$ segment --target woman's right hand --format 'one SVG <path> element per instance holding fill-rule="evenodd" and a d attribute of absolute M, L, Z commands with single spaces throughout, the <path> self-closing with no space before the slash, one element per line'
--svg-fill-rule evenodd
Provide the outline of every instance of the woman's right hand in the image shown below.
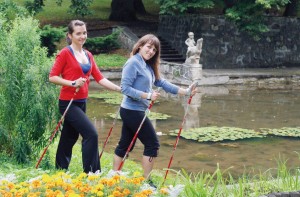
<path fill-rule="evenodd" d="M 84 85 L 84 83 L 88 80 L 85 78 L 81 77 L 79 78 L 73 82 L 72 81 L 72 86 L 77 87 L 82 87 L 80 86 Z"/>
<path fill-rule="evenodd" d="M 161 94 L 157 91 L 153 91 L 150 99 L 152 100 L 150 101 L 155 101 L 160 95 Z"/>

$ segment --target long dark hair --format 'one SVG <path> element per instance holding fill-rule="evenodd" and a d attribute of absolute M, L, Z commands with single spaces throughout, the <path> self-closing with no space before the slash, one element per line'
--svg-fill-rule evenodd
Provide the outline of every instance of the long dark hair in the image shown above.
<path fill-rule="evenodd" d="M 80 20 L 74 20 L 70 21 L 70 22 L 67 27 L 67 31 L 68 30 L 66 34 L 66 40 L 69 46 L 70 45 L 72 44 L 72 40 L 68 37 L 68 34 L 72 34 L 74 31 L 74 27 L 77 26 L 86 26 L 86 23 Z"/>
<path fill-rule="evenodd" d="M 152 68 L 154 72 L 156 80 L 157 79 L 161 78 L 160 77 L 159 71 L 160 57 L 161 48 L 159 39 L 154 35 L 152 34 L 147 34 L 140 38 L 134 46 L 131 53 L 131 56 L 136 54 L 139 52 L 139 48 L 145 45 L 146 43 L 153 44 L 157 50 L 154 56 L 150 59 L 145 62 L 150 65 Z"/>

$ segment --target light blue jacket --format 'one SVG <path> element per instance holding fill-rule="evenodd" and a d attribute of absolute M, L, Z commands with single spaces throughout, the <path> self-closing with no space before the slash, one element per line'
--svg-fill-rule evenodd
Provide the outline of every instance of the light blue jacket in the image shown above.
<path fill-rule="evenodd" d="M 142 93 L 146 93 L 153 92 L 152 87 L 154 85 L 158 87 L 162 87 L 165 91 L 174 94 L 178 94 L 179 87 L 171 83 L 164 79 L 155 80 L 154 72 L 150 65 L 147 65 L 141 55 L 138 53 L 128 59 L 126 63 L 124 64 L 122 72 L 121 87 L 122 94 L 124 95 L 122 100 L 121 107 L 131 110 L 144 111 L 149 107 L 150 101 L 146 99 L 141 98 Z"/>

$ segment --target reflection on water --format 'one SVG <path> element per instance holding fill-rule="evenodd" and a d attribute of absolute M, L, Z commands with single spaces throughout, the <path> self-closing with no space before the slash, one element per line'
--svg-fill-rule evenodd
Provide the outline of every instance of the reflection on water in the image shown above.
<path fill-rule="evenodd" d="M 183 128 L 191 128 L 213 126 L 220 126 L 237 127 L 250 129 L 267 128 L 299 127 L 300 110 L 300 89 L 285 87 L 284 89 L 270 90 L 271 89 L 241 88 L 237 87 L 229 89 L 224 87 L 207 87 L 205 88 L 199 88 L 201 92 L 194 96 L 191 104 L 189 105 L 185 123 Z M 288 160 L 287 165 L 291 167 L 297 166 L 300 162 L 297 153 L 300 153 L 300 142 L 298 138 L 269 137 L 262 139 L 252 139 L 229 142 L 207 143 L 200 143 L 180 138 L 171 167 L 176 170 L 183 168 L 189 172 L 214 172 L 218 163 L 223 170 L 231 167 L 230 172 L 235 175 L 242 174 L 245 170 L 249 171 L 253 169 L 263 171 L 277 166 L 277 161 L 280 157 Z M 166 134 L 171 130 L 180 128 L 185 111 L 187 107 L 187 98 L 172 95 L 163 93 L 158 103 L 153 104 L 152 111 L 168 114 L 172 117 L 167 120 L 160 120 L 153 122 L 157 131 Z M 106 113 L 115 113 L 119 106 L 106 104 L 102 100 L 90 98 L 88 102 L 88 115 L 93 119 L 96 126 L 99 131 L 100 143 L 103 143 L 113 122 L 112 118 L 107 117 Z M 176 137 L 164 135 L 159 137 L 161 144 L 160 152 L 155 164 L 155 168 L 162 169 L 166 168 L 171 156 Z M 121 121 L 117 121 L 105 151 L 113 152 L 119 138 L 120 132 Z M 138 141 L 135 148 L 130 155 L 131 159 L 138 160 L 141 158 L 143 146 Z"/>

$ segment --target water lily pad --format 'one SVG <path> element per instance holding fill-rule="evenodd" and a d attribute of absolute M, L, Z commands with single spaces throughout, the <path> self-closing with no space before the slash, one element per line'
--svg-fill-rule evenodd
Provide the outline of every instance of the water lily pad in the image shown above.
<path fill-rule="evenodd" d="M 89 97 L 92 98 L 102 99 L 107 103 L 111 104 L 120 105 L 123 97 L 123 95 L 119 93 L 111 91 L 101 91 L 103 92 L 95 93 L 89 93 Z"/>
<path fill-rule="evenodd" d="M 169 118 L 170 117 L 172 116 L 166 114 L 155 112 L 151 112 L 148 116 L 150 120 L 165 120 Z M 108 116 L 112 118 L 115 118 L 116 114 L 112 113 L 107 113 Z M 119 115 L 118 118 L 119 119 L 121 119 Z"/>
<path fill-rule="evenodd" d="M 197 141 L 202 142 L 217 142 L 226 140 L 230 140 L 232 141 L 250 138 L 261 138 L 267 136 L 260 133 L 261 132 L 256 132 L 255 130 L 239 128 L 231 127 L 202 127 L 200 128 L 194 128 L 187 130 L 182 130 L 181 135 L 183 138 Z M 171 136 L 177 136 L 178 134 L 178 130 L 171 130 L 169 132 Z"/>
<path fill-rule="evenodd" d="M 292 128 L 288 127 L 285 127 L 278 129 L 262 128 L 259 130 L 263 133 L 267 133 L 265 134 L 272 135 L 286 137 L 300 137 L 300 127 L 296 127 Z"/>

